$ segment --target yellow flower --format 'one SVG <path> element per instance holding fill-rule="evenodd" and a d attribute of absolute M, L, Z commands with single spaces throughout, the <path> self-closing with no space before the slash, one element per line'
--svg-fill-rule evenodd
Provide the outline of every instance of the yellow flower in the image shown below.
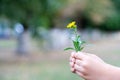
<path fill-rule="evenodd" d="M 67 25 L 67 28 L 76 28 L 76 22 L 74 21 L 70 23 Z"/>

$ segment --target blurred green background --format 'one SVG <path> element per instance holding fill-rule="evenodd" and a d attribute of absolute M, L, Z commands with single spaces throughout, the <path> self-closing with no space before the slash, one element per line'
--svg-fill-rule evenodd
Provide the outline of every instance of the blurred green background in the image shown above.
<path fill-rule="evenodd" d="M 70 22 L 72 21 L 76 21 L 77 23 L 78 28 L 78 32 L 81 36 L 81 39 L 86 41 L 85 47 L 83 51 L 98 55 L 100 57 L 106 62 L 116 66 L 120 66 L 120 25 L 120 0 L 0 0 L 0 80 L 83 80 L 80 77 L 70 72 L 69 62 L 69 58 L 71 51 L 64 51 L 63 49 L 69 46 L 72 46 L 71 41 L 69 38 L 71 36 L 70 32 L 66 29 L 66 25 Z"/>

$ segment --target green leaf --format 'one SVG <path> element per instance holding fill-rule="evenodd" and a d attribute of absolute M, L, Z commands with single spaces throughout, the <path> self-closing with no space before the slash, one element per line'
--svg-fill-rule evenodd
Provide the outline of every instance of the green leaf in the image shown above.
<path fill-rule="evenodd" d="M 80 39 L 80 35 L 77 36 L 77 41 L 81 40 Z"/>
<path fill-rule="evenodd" d="M 82 47 L 81 46 L 80 51 L 84 49 L 84 47 Z"/>
<path fill-rule="evenodd" d="M 73 42 L 76 52 L 80 51 L 80 49 L 79 42 L 77 41 L 73 41 Z"/>
<path fill-rule="evenodd" d="M 64 51 L 69 50 L 76 50 L 74 48 L 68 47 L 69 48 L 65 48 Z"/>

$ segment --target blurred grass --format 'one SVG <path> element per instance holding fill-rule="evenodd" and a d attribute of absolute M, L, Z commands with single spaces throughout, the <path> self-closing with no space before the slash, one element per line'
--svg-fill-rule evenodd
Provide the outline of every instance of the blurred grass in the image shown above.
<path fill-rule="evenodd" d="M 4 72 L 0 71 L 0 80 L 83 80 L 81 79 L 76 75 L 75 74 L 74 76 L 72 72 L 71 74 L 68 63 L 63 62 L 59 62 L 53 63 L 43 62 L 45 63 L 28 64 L 24 64 L 23 62 L 20 66 L 20 64 L 16 65 L 7 65 L 9 66 L 4 65 L 4 68 L 2 65 L 3 71 L 4 69 Z M 7 67 L 7 71 L 6 69 Z"/>
<path fill-rule="evenodd" d="M 7 40 L 5 39 L 0 39 L 0 47 L 14 47 L 16 45 L 16 41 L 12 39 Z"/>
<path fill-rule="evenodd" d="M 79 77 L 80 76 L 74 75 L 74 74 L 70 72 L 69 61 L 68 63 L 69 58 L 69 54 L 65 54 L 62 52 L 47 52 L 50 54 L 42 54 L 39 52 L 32 52 L 35 54 L 33 55 L 28 56 L 29 59 L 26 62 L 27 57 L 23 58 L 20 58 L 20 61 L 19 58 L 14 56 L 9 58 L 10 59 L 0 58 L 0 80 L 84 80 Z M 96 54 L 101 57 L 104 61 L 113 65 L 120 66 L 120 49 L 119 40 L 105 40 L 103 41 L 94 43 L 93 42 L 91 46 L 86 46 L 84 51 L 86 52 L 90 52 L 91 53 Z M 5 54 L 11 53 L 6 50 L 15 44 L 15 42 L 14 41 L 10 43 L 5 41 L 0 41 L 0 45 L 2 44 L 4 46 L 8 47 L 8 48 L 4 48 L 3 46 L 4 51 L 2 49 L 2 52 L 8 52 L 8 53 Z"/>
<path fill-rule="evenodd" d="M 22 61 L 18 61 L 14 63 L 9 63 L 11 64 L 4 63 L 0 64 L 0 80 L 84 80 L 79 77 L 80 76 L 75 75 L 72 73 L 70 71 L 68 60 L 69 59 L 59 60 L 51 60 L 47 59 L 48 57 L 47 55 L 46 59 L 38 61 L 39 62 L 24 62 L 24 60 Z M 116 50 L 117 53 L 113 54 L 114 53 L 110 53 L 108 54 L 111 56 L 106 55 L 101 57 L 107 62 L 114 65 L 120 66 L 119 59 L 116 58 L 119 57 L 119 54 L 116 54 L 120 51 L 117 52 Z M 111 57 L 113 55 L 115 56 Z"/>

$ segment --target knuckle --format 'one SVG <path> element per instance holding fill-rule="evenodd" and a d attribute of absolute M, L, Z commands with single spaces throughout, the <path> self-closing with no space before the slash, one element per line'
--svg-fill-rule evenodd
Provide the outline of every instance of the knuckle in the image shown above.
<path fill-rule="evenodd" d="M 87 74 L 87 70 L 83 68 L 81 71 L 82 74 Z"/>
<path fill-rule="evenodd" d="M 74 67 L 77 69 L 78 69 L 78 67 L 75 63 Z"/>
<path fill-rule="evenodd" d="M 72 58 L 72 62 L 76 61 L 74 60 L 76 59 Z"/>
<path fill-rule="evenodd" d="M 72 51 L 71 56 L 74 57 L 75 52 L 73 52 Z"/>
<path fill-rule="evenodd" d="M 73 68 L 71 68 L 71 72 L 74 72 L 75 69 Z"/>
<path fill-rule="evenodd" d="M 78 60 L 74 61 L 78 64 L 79 64 L 79 61 Z"/>
<path fill-rule="evenodd" d="M 85 61 L 82 66 L 85 68 L 87 68 L 89 64 L 88 61 Z"/>
<path fill-rule="evenodd" d="M 74 65 L 74 63 L 72 62 L 70 62 L 70 66 L 73 67 Z"/>
<path fill-rule="evenodd" d="M 87 72 L 86 71 L 84 68 L 80 71 L 83 73 Z"/>

